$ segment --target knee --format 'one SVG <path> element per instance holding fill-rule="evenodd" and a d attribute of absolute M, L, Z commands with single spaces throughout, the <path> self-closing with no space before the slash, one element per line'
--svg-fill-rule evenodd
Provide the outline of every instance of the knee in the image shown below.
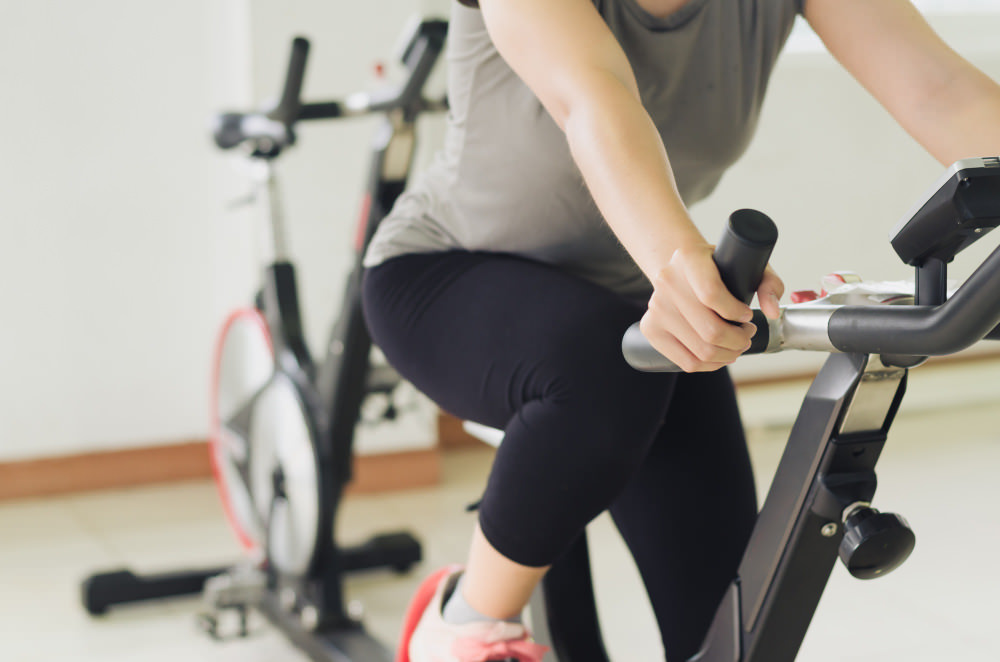
<path fill-rule="evenodd" d="M 676 375 L 651 375 L 634 372 L 630 368 L 583 371 L 578 367 L 563 373 L 550 390 L 547 405 L 553 415 L 561 419 L 561 433 L 555 442 L 562 457 L 570 458 L 575 471 L 592 486 L 604 485 L 612 494 L 625 484 L 640 466 L 664 423 Z"/>
<path fill-rule="evenodd" d="M 640 443 L 657 432 L 664 421 L 677 376 L 669 373 L 644 373 L 634 370 L 625 362 L 620 350 L 620 336 L 600 347 L 593 345 L 583 350 L 570 351 L 558 350 L 553 354 L 553 372 L 558 375 L 549 389 L 549 396 L 553 404 L 571 409 L 578 418 L 582 427 L 595 437 L 613 439 L 620 444 Z"/>

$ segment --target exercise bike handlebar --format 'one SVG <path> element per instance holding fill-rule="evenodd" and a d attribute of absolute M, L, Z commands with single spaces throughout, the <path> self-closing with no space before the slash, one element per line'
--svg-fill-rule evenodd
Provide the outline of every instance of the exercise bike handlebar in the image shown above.
<path fill-rule="evenodd" d="M 401 58 L 409 74 L 401 85 L 386 87 L 376 91 L 355 93 L 342 100 L 302 104 L 301 95 L 309 49 L 309 41 L 301 36 L 294 39 L 281 97 L 273 107 L 249 112 L 228 112 L 216 114 L 212 131 L 215 144 L 223 150 L 246 144 L 251 145 L 254 156 L 273 158 L 295 141 L 294 126 L 301 121 L 335 119 L 401 111 L 405 119 L 411 121 L 421 112 L 445 110 L 447 106 L 445 99 L 433 100 L 423 98 L 423 90 L 443 47 L 448 23 L 438 20 L 426 20 L 415 25 Z"/>
<path fill-rule="evenodd" d="M 930 356 L 956 353 L 984 339 L 996 339 L 1000 322 L 1000 248 L 994 250 L 952 296 L 938 306 L 905 305 L 829 306 L 804 304 L 785 308 L 780 319 L 769 321 L 767 332 L 770 337 L 765 351 L 779 351 L 783 349 L 809 349 L 822 351 L 878 354 L 900 356 Z"/>
<path fill-rule="evenodd" d="M 997 247 L 952 296 L 939 305 L 887 305 L 885 301 L 872 300 L 866 305 L 830 305 L 822 300 L 783 307 L 779 319 L 769 320 L 759 311 L 755 311 L 753 323 L 758 327 L 748 354 L 776 352 L 791 349 L 831 352 L 879 354 L 899 359 L 923 357 L 956 353 L 984 339 L 1000 340 L 1000 247 Z M 626 361 L 636 369 L 649 372 L 677 372 L 681 369 L 654 349 L 635 323 L 625 334 L 622 345 Z M 907 303 L 897 297 L 892 304 Z"/>
<path fill-rule="evenodd" d="M 265 115 L 269 118 L 290 127 L 291 127 L 299 117 L 301 105 L 301 94 L 310 45 L 309 41 L 302 37 L 294 37 L 292 44 L 292 48 L 282 94 L 278 104 Z"/>

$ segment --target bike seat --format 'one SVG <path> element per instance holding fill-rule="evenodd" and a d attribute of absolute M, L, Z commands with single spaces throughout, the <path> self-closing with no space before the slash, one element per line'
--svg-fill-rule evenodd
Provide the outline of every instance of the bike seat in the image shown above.
<path fill-rule="evenodd" d="M 504 431 L 471 421 L 463 421 L 463 427 L 466 432 L 478 439 L 498 449 L 504 438 Z"/>

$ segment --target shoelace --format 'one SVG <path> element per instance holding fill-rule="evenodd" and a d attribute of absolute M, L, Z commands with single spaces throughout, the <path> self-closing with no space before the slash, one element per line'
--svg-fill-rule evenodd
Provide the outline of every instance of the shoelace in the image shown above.
<path fill-rule="evenodd" d="M 452 654 L 462 662 L 486 662 L 513 659 L 523 662 L 541 662 L 544 655 L 549 648 L 524 639 L 505 640 L 488 642 L 473 638 L 459 638 L 453 643 Z"/>

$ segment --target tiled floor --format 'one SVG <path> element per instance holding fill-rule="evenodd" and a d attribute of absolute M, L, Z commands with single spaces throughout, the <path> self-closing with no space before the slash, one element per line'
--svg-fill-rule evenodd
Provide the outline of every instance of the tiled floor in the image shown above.
<path fill-rule="evenodd" d="M 1000 410 L 984 406 L 927 413 L 921 406 L 904 410 L 896 424 L 880 465 L 880 492 L 876 506 L 907 516 L 918 536 L 918 548 L 905 566 L 892 575 L 874 582 L 858 582 L 838 566 L 798 659 L 807 662 L 885 662 L 888 658 L 918 662 L 1000 660 L 1000 560 L 1000 425 Z M 71 661 L 294 661 L 306 658 L 262 624 L 250 639 L 217 644 L 196 629 L 197 599 L 116 611 L 104 618 L 90 619 L 79 605 L 79 581 L 90 571 L 124 565 L 147 571 L 225 563 L 237 556 L 237 547 L 225 525 L 211 483 L 196 483 L 0 504 L 0 662 Z M 370 532 L 398 527 L 414 528 L 425 543 L 426 564 L 410 576 L 373 575 L 350 580 L 350 596 L 365 603 L 368 628 L 388 643 L 395 639 L 400 613 L 420 575 L 429 568 L 461 559 L 472 520 L 461 507 L 475 499 L 490 458 L 489 451 L 462 451 L 447 458 L 445 485 L 440 489 L 352 499 L 345 506 L 340 526 L 343 540 L 360 539 Z M 656 660 L 660 656 L 654 628 L 636 576 L 608 521 L 601 519 L 595 525 L 599 601 L 607 607 L 602 614 L 610 649 L 616 660 Z M 785 427 L 772 425 L 750 430 L 754 460 L 763 484 L 768 481 L 784 441 Z"/>

